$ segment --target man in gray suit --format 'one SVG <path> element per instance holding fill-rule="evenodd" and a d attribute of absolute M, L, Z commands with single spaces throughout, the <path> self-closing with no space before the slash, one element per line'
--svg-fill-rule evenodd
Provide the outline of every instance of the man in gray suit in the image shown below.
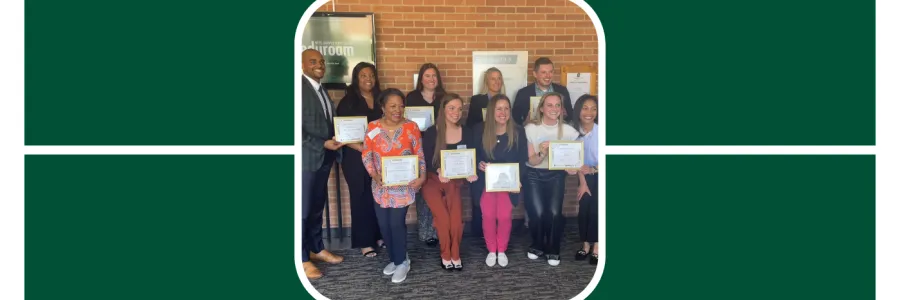
<path fill-rule="evenodd" d="M 335 264 L 342 262 L 343 258 L 324 249 L 322 238 L 322 216 L 325 205 L 328 200 L 327 183 L 332 167 L 340 154 L 337 150 L 344 145 L 334 140 L 334 104 L 320 81 L 325 75 L 325 62 L 322 54 L 312 48 L 302 52 L 302 132 L 302 209 L 302 264 L 307 277 L 311 279 L 321 278 L 322 274 L 310 260 L 315 260 Z"/>

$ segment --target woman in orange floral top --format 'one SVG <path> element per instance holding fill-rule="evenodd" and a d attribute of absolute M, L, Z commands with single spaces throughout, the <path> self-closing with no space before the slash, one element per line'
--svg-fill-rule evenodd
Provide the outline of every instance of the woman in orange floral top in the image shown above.
<path fill-rule="evenodd" d="M 383 274 L 392 276 L 392 282 L 397 283 L 404 281 L 410 267 L 410 262 L 406 253 L 406 237 L 407 233 L 405 219 L 409 205 L 415 202 L 415 195 L 425 181 L 425 165 L 421 135 L 418 128 L 417 124 L 404 118 L 404 96 L 398 89 L 390 88 L 381 93 L 378 100 L 384 113 L 382 118 L 369 123 L 362 153 L 362 159 L 367 171 L 372 178 L 372 191 L 376 203 L 375 210 L 381 232 L 388 249 L 391 261 L 384 269 Z M 404 155 L 416 155 L 419 159 L 419 178 L 412 181 L 406 186 L 399 186 L 383 187 L 381 180 L 381 158 L 385 156 L 402 156 Z"/>

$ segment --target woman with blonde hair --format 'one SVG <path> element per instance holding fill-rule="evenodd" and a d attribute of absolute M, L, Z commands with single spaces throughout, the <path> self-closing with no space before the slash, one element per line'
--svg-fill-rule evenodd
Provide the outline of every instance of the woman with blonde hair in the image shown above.
<path fill-rule="evenodd" d="M 560 264 L 560 251 L 565 219 L 562 213 L 562 206 L 564 197 L 566 173 L 573 175 L 577 174 L 577 170 L 549 170 L 548 158 L 550 141 L 575 141 L 579 136 L 578 131 L 562 120 L 563 102 L 563 96 L 555 92 L 544 93 L 539 103 L 536 120 L 525 126 L 525 130 L 528 143 L 528 162 L 524 172 L 525 183 L 524 195 L 526 212 L 529 216 L 529 228 L 531 232 L 532 242 L 528 255 L 529 259 L 537 259 L 542 256 L 546 256 L 548 262 L 552 267 Z"/>

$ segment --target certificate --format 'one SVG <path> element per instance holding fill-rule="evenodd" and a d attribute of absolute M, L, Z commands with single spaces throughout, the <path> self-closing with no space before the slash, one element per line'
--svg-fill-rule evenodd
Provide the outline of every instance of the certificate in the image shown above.
<path fill-rule="evenodd" d="M 434 108 L 430 106 L 409 106 L 405 108 L 404 117 L 418 124 L 420 130 L 423 131 L 425 130 L 434 124 Z"/>
<path fill-rule="evenodd" d="M 574 109 L 575 100 L 582 96 L 582 95 L 589 94 L 591 89 L 591 81 L 592 73 L 569 73 L 566 78 L 566 86 L 572 99 L 570 99 Z"/>
<path fill-rule="evenodd" d="M 482 116 L 483 118 L 481 119 L 485 120 L 486 118 L 486 116 L 487 108 L 482 108 Z"/>
<path fill-rule="evenodd" d="M 583 161 L 584 149 L 582 141 L 551 141 L 549 145 L 549 157 L 548 168 L 552 170 L 577 169 L 583 165 Z"/>
<path fill-rule="evenodd" d="M 486 191 L 489 192 L 519 192 L 520 189 L 519 164 L 515 163 L 490 163 L 485 167 Z"/>
<path fill-rule="evenodd" d="M 341 143 L 359 143 L 364 142 L 368 122 L 366 117 L 359 116 L 361 117 L 334 117 L 334 123 L 336 140 Z"/>
<path fill-rule="evenodd" d="M 407 156 L 390 156 L 382 157 L 381 162 L 381 166 L 382 186 L 397 186 L 408 185 L 413 180 L 417 179 L 419 167 L 418 156 L 412 155 Z"/>
<path fill-rule="evenodd" d="M 441 176 L 451 179 L 466 178 L 475 175 L 475 149 L 463 149 L 459 150 L 440 150 L 441 168 Z"/>
<path fill-rule="evenodd" d="M 530 97 L 530 111 L 531 119 L 534 120 L 538 120 L 538 116 L 537 111 L 538 113 L 538 107 L 540 103 L 540 101 L 542 97 L 538 96 L 532 96 L 534 97 Z"/>

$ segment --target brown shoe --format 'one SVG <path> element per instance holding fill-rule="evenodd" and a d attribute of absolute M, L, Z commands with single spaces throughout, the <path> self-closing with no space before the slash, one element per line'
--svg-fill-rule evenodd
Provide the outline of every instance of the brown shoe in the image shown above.
<path fill-rule="evenodd" d="M 304 270 L 306 276 L 310 279 L 317 279 L 322 277 L 323 275 L 319 269 L 311 262 L 307 261 L 302 263 L 302 266 Z"/>
<path fill-rule="evenodd" d="M 332 264 L 337 264 L 343 262 L 343 257 L 334 254 L 326 250 L 322 250 L 322 251 L 318 253 L 314 253 L 310 252 L 309 256 L 310 260 L 313 260 L 325 262 Z"/>

